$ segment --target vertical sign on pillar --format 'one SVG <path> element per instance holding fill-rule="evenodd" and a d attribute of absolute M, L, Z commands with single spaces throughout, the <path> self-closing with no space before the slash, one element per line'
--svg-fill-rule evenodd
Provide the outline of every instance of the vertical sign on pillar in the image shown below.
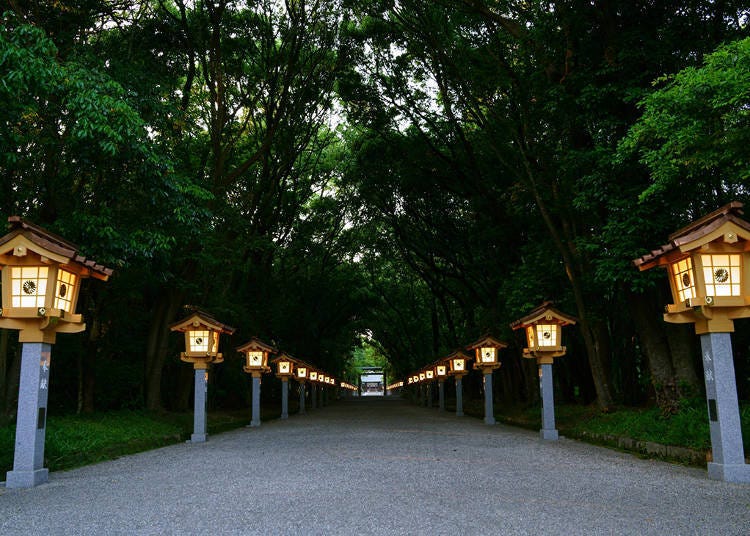
<path fill-rule="evenodd" d="M 559 435 L 555 425 L 554 395 L 552 363 L 544 363 L 538 365 L 542 403 L 542 428 L 540 432 L 541 438 L 547 440 L 557 440 Z"/>
<path fill-rule="evenodd" d="M 205 442 L 207 438 L 207 400 L 208 378 L 208 370 L 198 369 L 194 369 L 194 391 L 195 395 L 194 406 L 194 430 L 191 436 L 191 442 Z"/>
<path fill-rule="evenodd" d="M 289 383 L 287 378 L 282 378 L 282 406 L 281 419 L 288 419 L 288 401 Z"/>
<path fill-rule="evenodd" d="M 724 480 L 724 475 L 742 474 L 746 470 L 740 418 L 737 397 L 731 339 L 730 333 L 708 333 L 700 336 L 703 358 L 703 363 L 712 450 L 712 461 L 708 463 L 707 471 L 711 478 Z"/>
<path fill-rule="evenodd" d="M 48 469 L 43 467 L 44 459 L 46 424 L 51 348 L 51 344 L 37 343 L 24 343 L 22 352 L 21 376 L 16 429 L 15 450 L 13 470 L 7 473 L 5 485 L 9 488 L 25 488 L 35 486 L 48 481 Z"/>

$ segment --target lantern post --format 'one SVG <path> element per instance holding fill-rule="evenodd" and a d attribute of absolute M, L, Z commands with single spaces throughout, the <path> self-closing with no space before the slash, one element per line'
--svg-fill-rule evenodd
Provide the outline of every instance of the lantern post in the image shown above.
<path fill-rule="evenodd" d="M 112 270 L 80 255 L 77 246 L 17 216 L 8 218 L 10 232 L 0 238 L 0 267 L 2 279 L 2 304 L 0 308 L 0 328 L 19 330 L 19 341 L 22 345 L 21 366 L 13 469 L 6 475 L 6 488 L 27 488 L 48 482 L 48 468 L 43 468 L 48 395 L 52 349 L 58 333 L 80 333 L 86 328 L 82 315 L 75 313 L 81 280 L 90 277 L 104 281 L 112 274 Z"/>
<path fill-rule="evenodd" d="M 464 416 L 463 407 L 463 396 L 462 379 L 468 372 L 468 363 L 470 359 L 470 356 L 461 351 L 456 351 L 443 359 L 449 363 L 449 369 L 448 374 L 454 377 L 456 396 L 456 416 L 460 417 Z"/>
<path fill-rule="evenodd" d="M 260 407 L 260 400 L 261 378 L 264 373 L 270 372 L 268 361 L 269 354 L 277 352 L 275 348 L 263 342 L 256 338 L 252 338 L 249 342 L 244 345 L 237 348 L 237 351 L 245 355 L 246 364 L 242 369 L 252 376 L 252 414 L 250 426 L 257 427 L 261 426 Z"/>
<path fill-rule="evenodd" d="M 308 374 L 309 379 L 311 388 L 311 409 L 316 409 L 317 405 L 317 400 L 318 396 L 317 391 L 318 378 L 319 372 L 311 369 Z"/>
<path fill-rule="evenodd" d="M 308 378 L 309 366 L 304 363 L 300 362 L 296 365 L 295 377 L 299 385 L 299 414 L 303 416 L 306 412 L 305 404 L 306 384 Z"/>
<path fill-rule="evenodd" d="M 282 402 L 281 419 L 284 420 L 288 419 L 289 378 L 294 377 L 295 360 L 288 355 L 283 353 L 271 361 L 271 362 L 276 365 L 276 376 L 282 381 Z"/>
<path fill-rule="evenodd" d="M 426 407 L 431 408 L 433 405 L 433 399 L 432 386 L 434 382 L 435 373 L 434 368 L 431 366 L 425 369 L 426 393 Z"/>
<path fill-rule="evenodd" d="M 438 385 L 439 411 L 445 411 L 445 380 L 447 376 L 448 369 L 448 365 L 444 362 L 438 362 L 435 366 L 435 374 L 437 379 Z"/>
<path fill-rule="evenodd" d="M 418 373 L 420 392 L 420 400 L 419 404 L 427 407 L 427 392 L 426 375 L 424 371 Z"/>
<path fill-rule="evenodd" d="M 185 336 L 185 351 L 181 353 L 180 359 L 185 362 L 192 363 L 194 368 L 194 429 L 190 442 L 205 442 L 207 438 L 207 395 L 210 365 L 223 362 L 223 355 L 219 351 L 219 334 L 233 334 L 235 329 L 217 321 L 207 313 L 202 311 L 195 311 L 189 316 L 170 326 L 171 331 L 183 332 Z"/>
<path fill-rule="evenodd" d="M 664 320 L 671 323 L 692 323 L 700 336 L 713 460 L 707 466 L 709 478 L 731 482 L 750 483 L 750 465 L 745 463 L 730 332 L 734 332 L 734 319 L 750 317 L 750 223 L 741 218 L 743 203 L 733 202 L 703 217 L 672 234 L 668 243 L 633 261 L 641 271 L 661 266 L 667 270 L 674 303 L 667 305 Z"/>
<path fill-rule="evenodd" d="M 542 427 L 540 431 L 541 438 L 547 440 L 557 440 L 559 435 L 555 426 L 554 393 L 552 367 L 555 358 L 565 355 L 566 349 L 562 344 L 562 326 L 575 324 L 577 320 L 554 309 L 551 302 L 545 302 L 527 315 L 511 324 L 512 329 L 524 329 L 526 334 L 527 346 L 523 351 L 523 358 L 535 358 L 538 366 L 539 381 L 542 404 Z"/>
<path fill-rule="evenodd" d="M 466 350 L 475 350 L 475 359 L 474 368 L 482 371 L 484 380 L 483 381 L 485 400 L 485 415 L 484 420 L 485 424 L 491 425 L 495 424 L 494 413 L 492 378 L 493 371 L 501 366 L 498 357 L 498 350 L 507 347 L 507 344 L 489 336 L 484 337 L 468 346 Z"/>

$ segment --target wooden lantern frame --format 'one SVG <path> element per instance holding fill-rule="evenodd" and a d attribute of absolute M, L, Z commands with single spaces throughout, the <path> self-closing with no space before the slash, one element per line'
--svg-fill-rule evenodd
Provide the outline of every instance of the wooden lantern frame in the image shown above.
<path fill-rule="evenodd" d="M 19 330 L 19 342 L 55 343 L 57 333 L 76 333 L 84 331 L 86 327 L 82 315 L 75 312 L 82 279 L 92 277 L 106 282 L 114 271 L 80 255 L 76 245 L 48 231 L 17 216 L 11 216 L 8 220 L 11 231 L 0 238 L 0 268 L 2 280 L 2 304 L 0 308 L 0 328 Z"/>
<path fill-rule="evenodd" d="M 633 261 L 634 265 L 642 271 L 661 266 L 668 270 L 670 287 L 674 303 L 667 305 L 664 320 L 671 323 L 694 323 L 697 334 L 734 332 L 734 319 L 750 317 L 750 223 L 743 219 L 743 203 L 734 201 L 701 218 L 670 235 L 668 243 Z"/>
<path fill-rule="evenodd" d="M 268 362 L 269 354 L 276 354 L 277 350 L 274 347 L 267 344 L 254 336 L 249 342 L 241 346 L 236 349 L 239 353 L 244 354 L 245 360 L 243 371 L 250 374 L 254 377 L 261 377 L 263 374 L 271 371 Z M 254 357 L 260 357 L 260 363 L 255 363 Z"/>
<path fill-rule="evenodd" d="M 272 364 L 276 365 L 276 369 L 275 376 L 283 380 L 296 377 L 295 372 L 300 362 L 285 352 L 281 352 L 278 356 L 271 360 Z"/>
<path fill-rule="evenodd" d="M 500 368 L 501 364 L 499 360 L 499 350 L 507 347 L 509 345 L 489 335 L 486 335 L 465 348 L 470 351 L 474 349 L 475 355 L 475 359 L 474 368 L 484 370 L 492 370 Z"/>
<path fill-rule="evenodd" d="M 180 353 L 180 359 L 185 362 L 193 363 L 194 369 L 208 369 L 211 364 L 223 362 L 223 354 L 219 352 L 219 341 L 221 333 L 231 335 L 236 329 L 220 322 L 204 311 L 197 310 L 185 318 L 171 325 L 169 330 L 184 333 L 185 339 L 185 351 Z M 208 338 L 205 350 L 196 348 L 196 337 L 201 336 L 204 332 Z"/>
<path fill-rule="evenodd" d="M 469 373 L 469 361 L 473 358 L 461 350 L 457 350 L 442 359 L 443 362 L 447 363 L 449 368 L 448 373 L 450 376 L 461 377 Z"/>
<path fill-rule="evenodd" d="M 521 319 L 511 323 L 510 327 L 515 330 L 524 329 L 526 336 L 527 346 L 523 351 L 523 358 L 536 358 L 539 363 L 552 363 L 555 357 L 563 356 L 566 352 L 566 347 L 562 345 L 562 326 L 576 325 L 577 319 L 563 313 L 552 307 L 552 302 L 547 301 L 543 303 Z M 545 337 L 544 333 L 550 333 L 549 337 Z"/>

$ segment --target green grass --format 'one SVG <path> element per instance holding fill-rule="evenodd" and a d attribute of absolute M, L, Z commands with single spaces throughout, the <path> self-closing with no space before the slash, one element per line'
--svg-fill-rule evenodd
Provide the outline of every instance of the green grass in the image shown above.
<path fill-rule="evenodd" d="M 187 440 L 192 432 L 193 422 L 193 413 L 153 413 L 142 411 L 119 411 L 87 415 L 48 416 L 45 446 L 45 466 L 52 471 L 67 469 L 114 458 L 124 455 L 160 447 Z M 216 433 L 245 425 L 249 420 L 248 410 L 233 412 L 210 413 L 209 418 L 209 433 Z M 0 470 L 3 474 L 12 468 L 14 449 L 15 424 L 0 427 Z"/>
<path fill-rule="evenodd" d="M 629 438 L 638 441 L 651 442 L 670 446 L 683 447 L 699 451 L 708 451 L 711 447 L 706 402 L 702 399 L 682 400 L 679 413 L 666 418 L 658 408 L 633 408 L 621 407 L 610 413 L 603 413 L 595 406 L 566 405 L 558 404 L 556 408 L 556 425 L 562 435 L 583 440 L 611 444 L 611 441 L 597 441 L 597 438 Z M 495 404 L 495 416 L 498 421 L 530 429 L 537 430 L 541 427 L 541 407 L 511 407 Z M 740 406 L 741 421 L 746 455 L 750 455 L 750 403 L 744 402 Z M 482 418 L 484 409 L 483 400 L 473 400 L 464 403 L 465 414 Z"/>

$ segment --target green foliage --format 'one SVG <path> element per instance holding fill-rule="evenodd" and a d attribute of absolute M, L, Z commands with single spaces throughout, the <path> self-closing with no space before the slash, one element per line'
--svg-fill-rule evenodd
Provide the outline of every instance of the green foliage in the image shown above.
<path fill-rule="evenodd" d="M 745 38 L 722 46 L 704 58 L 703 66 L 686 68 L 678 73 L 657 78 L 656 85 L 661 87 L 640 101 L 644 113 L 621 144 L 621 154 L 626 155 L 636 152 L 641 162 L 650 169 L 654 183 L 642 193 L 642 198 L 673 191 L 677 186 L 685 193 L 698 197 L 709 195 L 728 200 L 746 191 L 746 182 L 750 175 L 750 168 L 746 156 L 750 135 L 750 38 Z"/>
<path fill-rule="evenodd" d="M 138 411 L 116 411 L 82 416 L 49 417 L 47 425 L 45 448 L 45 466 L 54 471 L 68 469 L 110 459 L 183 441 L 191 434 L 193 425 L 192 414 L 181 414 L 169 413 L 157 414 Z M 209 432 L 215 433 L 245 425 L 247 421 L 246 412 L 238 413 L 215 413 L 209 415 Z M 12 469 L 13 462 L 14 426 L 0 427 L 0 470 L 5 471 Z"/>

